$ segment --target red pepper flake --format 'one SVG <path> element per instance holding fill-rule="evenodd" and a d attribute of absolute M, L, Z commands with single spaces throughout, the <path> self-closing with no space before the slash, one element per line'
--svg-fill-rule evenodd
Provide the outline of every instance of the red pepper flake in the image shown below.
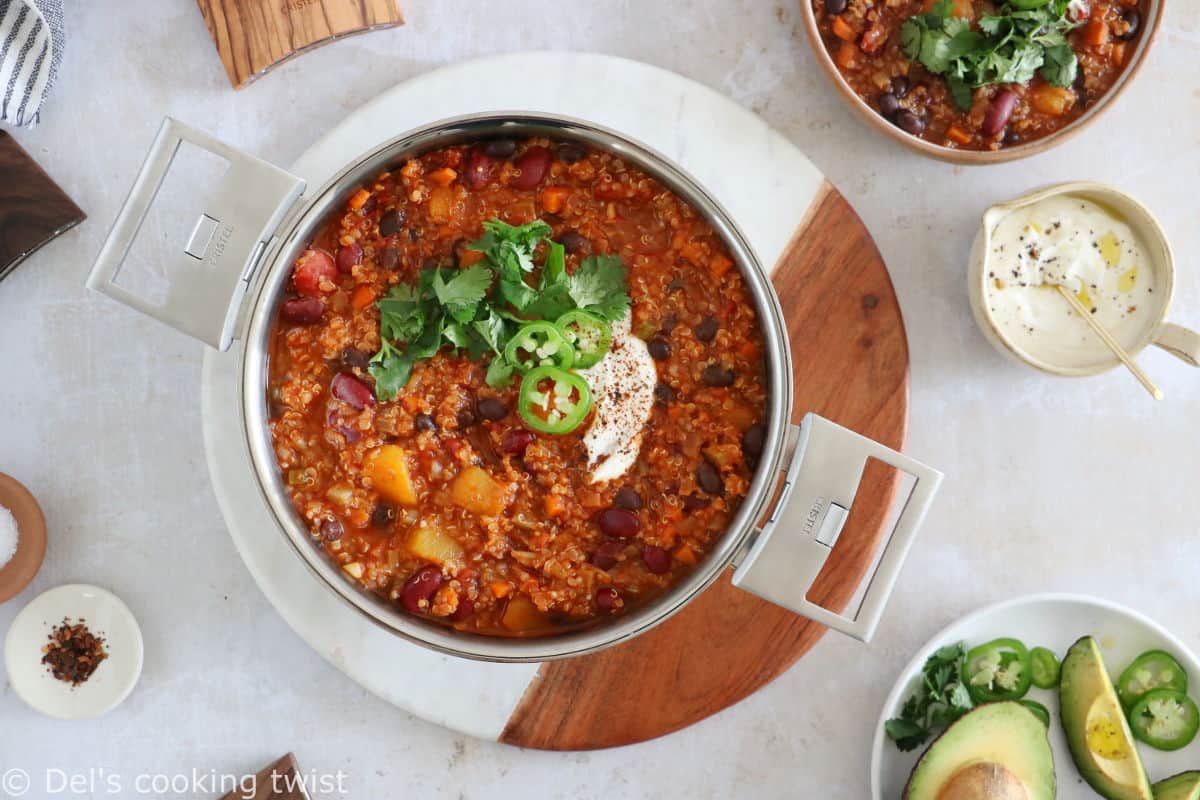
<path fill-rule="evenodd" d="M 98 637 L 88 629 L 83 618 L 72 624 L 68 618 L 64 618 L 61 624 L 51 630 L 48 643 L 43 648 L 43 657 L 41 663 L 45 664 L 56 679 L 77 686 L 87 681 L 108 655 L 103 637 Z"/>

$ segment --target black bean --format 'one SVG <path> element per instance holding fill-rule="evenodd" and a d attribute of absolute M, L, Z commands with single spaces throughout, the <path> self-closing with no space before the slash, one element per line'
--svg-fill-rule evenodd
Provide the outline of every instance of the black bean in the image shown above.
<path fill-rule="evenodd" d="M 742 451 L 748 456 L 754 458 L 758 457 L 762 453 L 765 439 L 765 426 L 761 423 L 755 423 L 744 431 L 741 440 Z"/>
<path fill-rule="evenodd" d="M 508 159 L 514 154 L 517 148 L 516 142 L 511 139 L 497 139 L 487 143 L 484 150 L 487 156 L 498 159 Z"/>
<path fill-rule="evenodd" d="M 667 314 L 663 321 L 661 328 L 664 333 L 669 335 L 678 325 L 678 318 L 676 314 L 672 312 Z"/>
<path fill-rule="evenodd" d="M 891 92 L 898 98 L 904 98 L 909 93 L 911 86 L 909 79 L 903 75 L 897 75 L 892 78 L 891 83 Z"/>
<path fill-rule="evenodd" d="M 397 511 L 396 507 L 388 503 L 382 502 L 377 504 L 372 513 L 370 521 L 373 526 L 379 528 L 388 528 L 396 521 L 397 515 Z"/>
<path fill-rule="evenodd" d="M 655 336 L 646 344 L 651 357 L 658 361 L 662 361 L 670 358 L 671 354 L 671 347 L 669 342 L 665 337 L 659 336 Z"/>
<path fill-rule="evenodd" d="M 1007 129 L 1002 139 L 1003 145 L 1008 146 L 1016 145 L 1021 143 L 1022 139 L 1021 135 L 1011 129 Z"/>
<path fill-rule="evenodd" d="M 1136 8 L 1128 8 L 1120 15 L 1128 27 L 1126 31 L 1118 35 L 1117 38 L 1124 41 L 1132 40 L 1137 34 L 1140 27 L 1141 18 L 1140 13 Z"/>
<path fill-rule="evenodd" d="M 407 220 L 405 212 L 399 209 L 392 209 L 383 215 L 379 224 L 379 231 L 380 235 L 385 237 L 392 236 L 399 232 L 404 226 Z"/>
<path fill-rule="evenodd" d="M 465 429 L 474 425 L 478 420 L 474 411 L 470 408 L 464 408 L 458 412 L 456 419 L 457 425 L 459 429 Z"/>
<path fill-rule="evenodd" d="M 896 95 L 890 92 L 882 93 L 878 98 L 877 103 L 880 111 L 885 117 L 892 118 L 900 109 L 900 105 Z"/>
<path fill-rule="evenodd" d="M 325 541 L 332 542 L 341 539 L 344 534 L 344 528 L 341 522 L 336 519 L 327 519 L 321 523 L 320 530 L 320 535 Z"/>
<path fill-rule="evenodd" d="M 371 356 L 370 354 L 353 347 L 347 347 L 340 353 L 340 360 L 343 365 L 348 368 L 357 368 L 365 370 L 369 367 Z"/>
<path fill-rule="evenodd" d="M 399 250 L 395 247 L 386 247 L 379 253 L 379 264 L 381 268 L 392 270 L 396 269 L 399 264 Z"/>
<path fill-rule="evenodd" d="M 627 487 L 623 487 L 614 495 L 613 505 L 619 508 L 630 510 L 637 510 L 642 508 L 643 502 L 639 493 L 634 489 Z"/>
<path fill-rule="evenodd" d="M 703 491 L 711 495 L 720 496 L 724 494 L 724 484 L 719 472 L 712 464 L 707 461 L 702 461 L 696 470 L 695 475 L 697 483 Z"/>
<path fill-rule="evenodd" d="M 423 413 L 419 413 L 414 418 L 413 428 L 415 432 L 430 431 L 436 431 L 437 427 L 436 423 L 431 415 Z"/>
<path fill-rule="evenodd" d="M 826 12 L 833 15 L 837 15 L 843 13 L 846 9 L 848 5 L 848 0 L 826 0 L 825 5 Z"/>
<path fill-rule="evenodd" d="M 686 290 L 686 284 L 682 278 L 677 276 L 670 281 L 666 287 L 666 292 L 669 294 L 678 291 Z"/>
<path fill-rule="evenodd" d="M 480 416 L 487 420 L 496 421 L 500 420 L 507 416 L 508 410 L 505 404 L 497 398 L 491 397 L 486 397 L 479 400 L 477 404 L 477 409 Z"/>
<path fill-rule="evenodd" d="M 896 113 L 894 120 L 895 124 L 907 133 L 917 137 L 924 132 L 926 125 L 925 119 L 913 111 L 906 109 L 902 109 Z"/>
<path fill-rule="evenodd" d="M 562 233 L 558 240 L 567 253 L 574 254 L 584 249 L 588 243 L 585 237 L 573 230 L 569 230 Z"/>
<path fill-rule="evenodd" d="M 675 399 L 676 394 L 674 390 L 667 384 L 660 383 L 655 387 L 654 394 L 657 402 L 663 406 Z"/>
<path fill-rule="evenodd" d="M 705 367 L 702 373 L 702 380 L 706 385 L 714 387 L 726 387 L 730 386 L 735 382 L 736 376 L 733 370 L 727 368 L 722 365 L 713 363 Z"/>
<path fill-rule="evenodd" d="M 583 159 L 586 155 L 586 151 L 582 145 L 572 142 L 563 142 L 558 145 L 556 149 L 556 153 L 559 160 L 569 165 L 577 162 Z"/>
<path fill-rule="evenodd" d="M 697 340 L 706 343 L 712 342 L 717 333 L 719 325 L 716 319 L 712 316 L 708 316 L 697 325 L 694 330 L 694 334 Z"/>

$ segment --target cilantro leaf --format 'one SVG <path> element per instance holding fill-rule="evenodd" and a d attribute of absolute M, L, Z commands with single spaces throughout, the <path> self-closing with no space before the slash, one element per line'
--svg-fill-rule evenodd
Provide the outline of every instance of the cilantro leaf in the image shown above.
<path fill-rule="evenodd" d="M 1065 88 L 1071 86 L 1075 81 L 1078 70 L 1078 60 L 1073 50 L 1066 43 L 1045 48 L 1045 61 L 1040 70 L 1041 76 L 1049 83 L 1055 86 Z"/>
<path fill-rule="evenodd" d="M 589 311 L 611 321 L 619 319 L 629 310 L 630 302 L 625 269 L 619 257 L 614 255 L 601 255 L 585 258 L 577 270 L 568 277 L 568 293 L 578 308 Z"/>
<path fill-rule="evenodd" d="M 515 370 L 515 366 L 505 359 L 501 357 L 496 357 L 492 359 L 485 376 L 485 382 L 490 386 L 494 388 L 503 388 L 509 385 Z"/>
<path fill-rule="evenodd" d="M 937 731 L 949 725 L 974 707 L 961 676 L 967 648 L 961 643 L 940 648 L 931 655 L 923 666 L 919 688 L 903 703 L 899 717 L 885 721 L 885 731 L 901 751 L 913 750 L 923 744 Z"/>
<path fill-rule="evenodd" d="M 491 269 L 482 263 L 478 263 L 459 271 L 446 281 L 445 274 L 456 272 L 452 270 L 434 270 L 432 288 L 437 299 L 455 320 L 462 323 L 469 322 L 474 318 L 479 303 L 485 297 L 494 277 Z"/>

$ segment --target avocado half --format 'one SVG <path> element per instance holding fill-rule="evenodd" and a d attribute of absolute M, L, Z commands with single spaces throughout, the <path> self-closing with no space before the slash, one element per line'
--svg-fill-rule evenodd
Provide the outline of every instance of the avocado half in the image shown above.
<path fill-rule="evenodd" d="M 1189 771 L 1174 776 L 1154 784 L 1152 788 L 1155 800 L 1200 800 L 1200 771 Z"/>
<path fill-rule="evenodd" d="M 981 706 L 966 714 L 947 728 L 926 750 L 913 770 L 904 791 L 904 800 L 1054 800 L 1056 793 L 1056 777 L 1046 727 L 1033 712 L 1015 702 L 999 702 Z"/>
<path fill-rule="evenodd" d="M 1059 692 L 1061 721 L 1072 756 L 1080 775 L 1099 794 L 1108 800 L 1151 800 L 1155 798 L 1117 695 L 1096 642 L 1091 636 L 1080 638 L 1069 650 L 1062 664 Z"/>

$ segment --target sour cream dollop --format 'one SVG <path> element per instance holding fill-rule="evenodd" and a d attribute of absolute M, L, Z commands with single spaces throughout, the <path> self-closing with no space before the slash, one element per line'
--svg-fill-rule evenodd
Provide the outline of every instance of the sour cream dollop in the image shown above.
<path fill-rule="evenodd" d="M 1147 247 L 1126 222 L 1096 202 L 1073 195 L 1052 196 L 1007 214 L 993 229 L 985 285 L 985 301 L 997 326 L 1013 344 L 1048 362 L 1070 367 L 1112 361 L 1110 352 L 1083 319 L 1079 318 L 1054 287 L 1060 284 L 1074 293 L 1099 323 L 1124 345 L 1131 348 L 1154 321 L 1155 274 Z"/>
<path fill-rule="evenodd" d="M 611 349 L 602 360 L 591 367 L 578 371 L 591 388 L 595 410 L 592 422 L 584 437 L 592 483 L 609 481 L 624 475 L 635 462 L 640 451 L 643 431 L 652 411 L 657 375 L 656 367 L 645 342 L 631 334 L 631 317 L 628 311 L 623 318 L 613 324 Z"/>

